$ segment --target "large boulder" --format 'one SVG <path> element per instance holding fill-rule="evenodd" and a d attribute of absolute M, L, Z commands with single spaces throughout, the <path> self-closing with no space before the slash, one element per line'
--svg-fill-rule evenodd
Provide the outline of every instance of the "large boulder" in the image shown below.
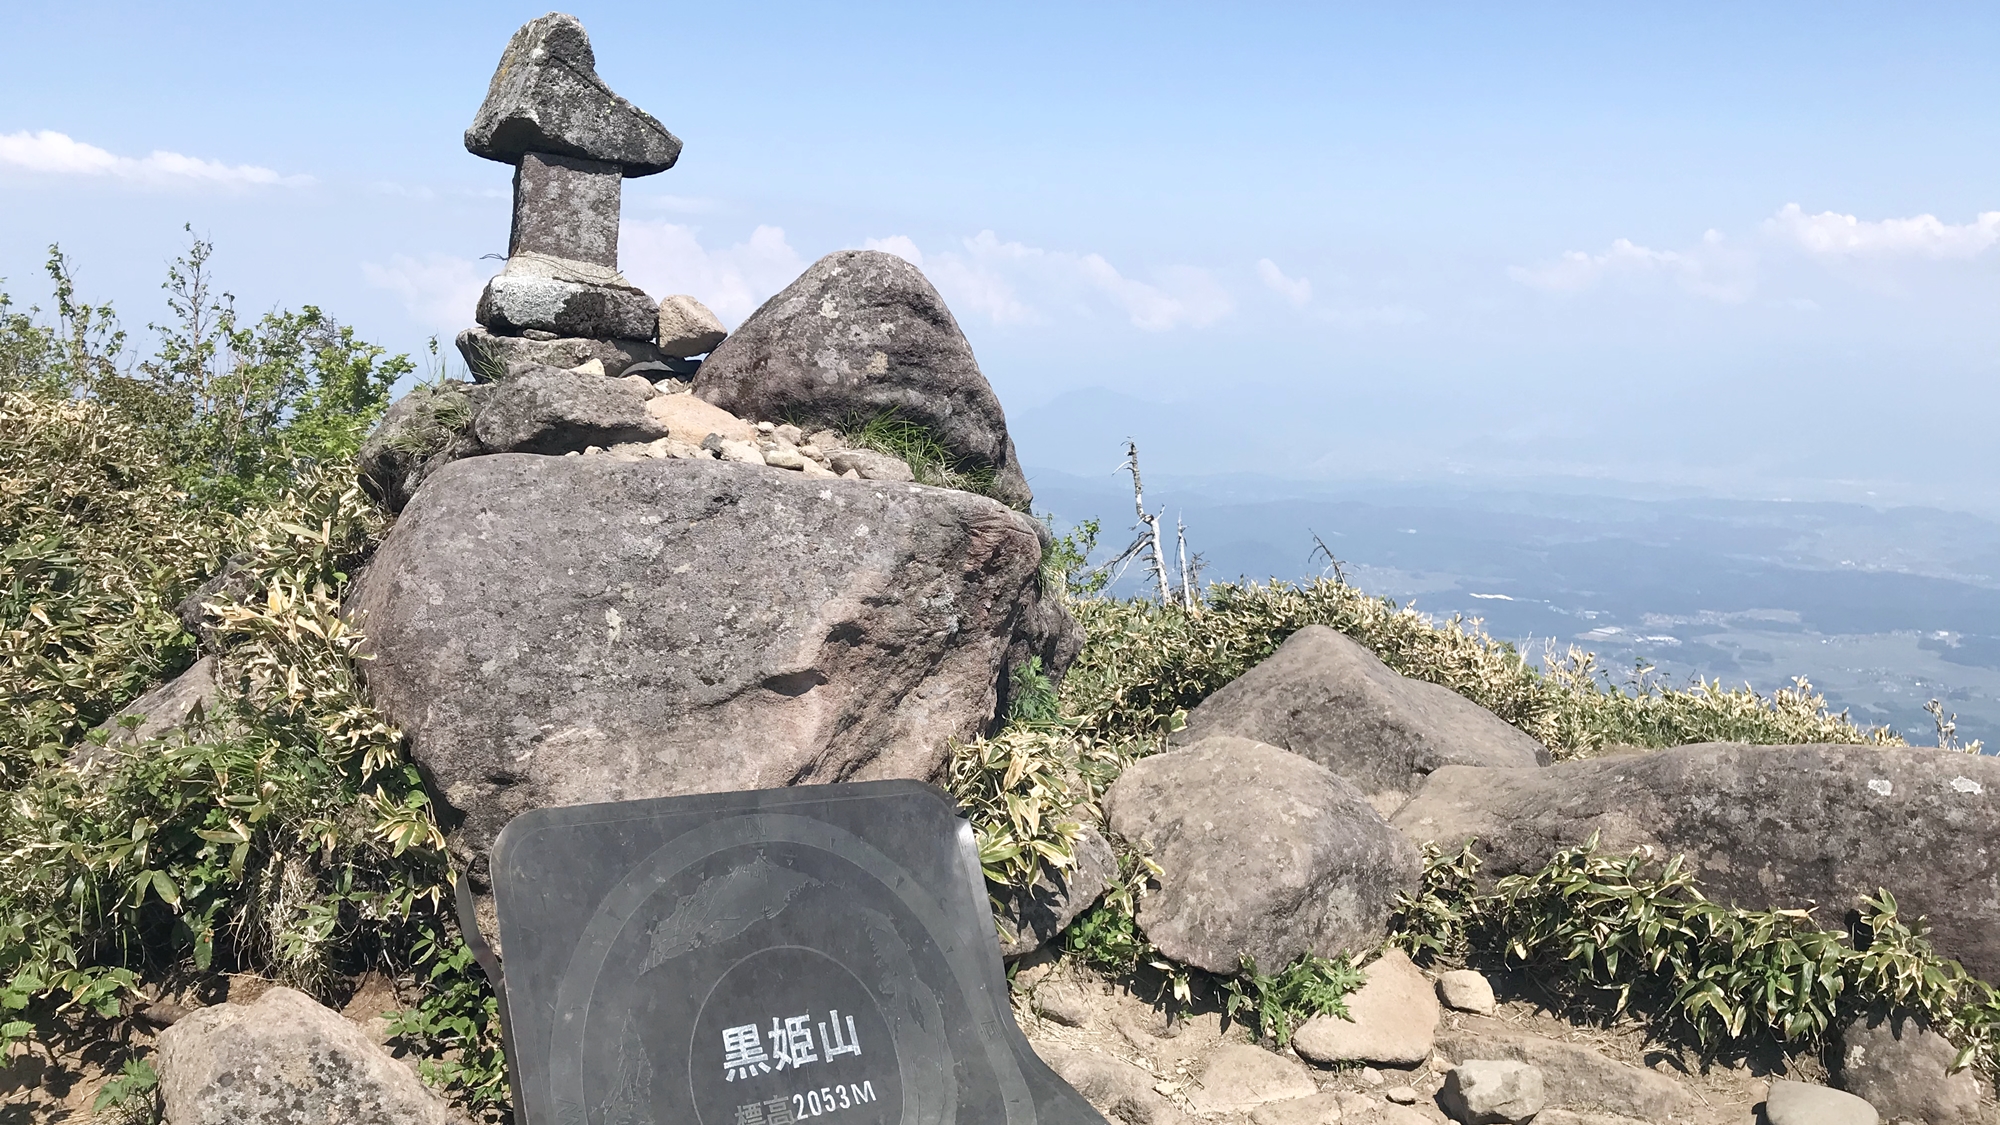
<path fill-rule="evenodd" d="M 528 152 L 549 153 L 617 164 L 628 178 L 652 174 L 674 166 L 683 144 L 651 116 L 612 92 L 595 71 L 594 52 L 581 22 L 568 14 L 552 13 L 525 23 L 510 39 L 493 76 L 486 98 L 464 138 L 468 151 L 489 159 L 517 165 Z"/>
<path fill-rule="evenodd" d="M 452 462 L 428 479 L 360 579 L 350 605 L 366 638 L 368 684 L 375 703 L 411 737 L 414 756 L 446 806 L 452 846 L 480 874 L 487 847 L 510 817 L 535 807 L 797 784 L 940 774 L 950 743 L 990 729 L 1015 630 L 1033 617 L 1041 552 L 1035 522 L 982 496 L 921 486 L 820 478 L 730 462 L 500 454 Z"/>
<path fill-rule="evenodd" d="M 809 431 L 822 426 L 851 432 L 862 423 L 887 415 L 925 428 L 960 469 L 993 474 L 992 496 L 1024 510 L 1032 499 L 1006 427 L 1003 411 L 949 309 L 918 268 L 900 257 L 875 251 L 841 251 L 823 258 L 757 310 L 706 358 L 695 378 L 695 393 L 741 416 L 759 420 L 790 421 Z"/>
<path fill-rule="evenodd" d="M 1616 853 L 1649 844 L 1664 857 L 1684 853 L 1709 898 L 1753 909 L 1817 907 L 1819 924 L 1838 928 L 1863 897 L 1888 888 L 1906 919 L 1929 918 L 1937 950 L 1991 981 L 2000 975 L 2000 759 L 1939 749 L 1836 745 L 1762 746 L 1716 743 L 1627 753 L 1533 770 L 1450 766 L 1437 770 L 1393 822 L 1414 840 L 1438 842 L 1451 849 L 1475 840 L 1484 879 L 1538 870 L 1560 849 L 1583 844 L 1596 832 L 1602 848 Z"/>
<path fill-rule="evenodd" d="M 1380 940 L 1399 894 L 1415 888 L 1421 866 L 1417 850 L 1378 815 L 1359 791 L 1324 767 L 1294 753 L 1246 739 L 1219 735 L 1185 748 L 1143 759 L 1126 768 L 1103 798 L 1110 829 L 1145 850 L 1162 869 L 1158 887 L 1142 899 L 1136 921 L 1150 941 L 1175 960 L 1214 972 L 1234 974 L 1249 957 L 1261 972 L 1275 973 L 1306 953 L 1324 956 L 1360 951 Z"/>
<path fill-rule="evenodd" d="M 1850 1094 L 1813 1084 L 1781 1079 L 1772 1081 L 1764 1107 L 1764 1118 L 1771 1125 L 1878 1125 L 1880 1118 L 1876 1109 L 1865 1100 Z"/>
<path fill-rule="evenodd" d="M 1293 634 L 1272 655 L 1209 697 L 1191 712 L 1177 740 L 1187 744 L 1215 734 L 1230 734 L 1278 746 L 1316 760 L 1360 788 L 1384 816 L 1391 816 L 1432 771 L 1446 765 L 1530 767 L 1549 762 L 1547 750 L 1534 739 L 1451 689 L 1398 675 L 1360 643 L 1325 625 L 1309 625 Z"/>
<path fill-rule="evenodd" d="M 362 1027 L 293 990 L 277 986 L 265 992 L 251 1005 L 226 1004 L 197 1009 L 161 1032 L 153 1059 L 168 1125 L 424 1125 L 455 1125 L 463 1120 L 425 1086 L 414 1070 L 371 1041 Z"/>
<path fill-rule="evenodd" d="M 1981 1085 L 1973 1069 L 1951 1071 L 1958 1049 L 1918 1016 L 1875 1013 L 1854 1019 L 1840 1031 L 1839 1086 L 1866 1101 L 1891 1122 L 1916 1122 L 1922 1125 L 1982 1125 Z"/>

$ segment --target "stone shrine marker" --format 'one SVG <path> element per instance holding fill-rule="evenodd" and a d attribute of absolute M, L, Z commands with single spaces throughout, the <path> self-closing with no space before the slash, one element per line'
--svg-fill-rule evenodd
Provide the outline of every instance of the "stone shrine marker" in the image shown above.
<path fill-rule="evenodd" d="M 970 828 L 936 789 L 908 780 L 689 796 L 531 811 L 510 822 L 496 842 L 492 865 L 502 944 L 517 1111 L 525 1125 L 878 1125 L 1102 1125 L 1103 1119 L 1038 1059 L 1015 1024 Z"/>

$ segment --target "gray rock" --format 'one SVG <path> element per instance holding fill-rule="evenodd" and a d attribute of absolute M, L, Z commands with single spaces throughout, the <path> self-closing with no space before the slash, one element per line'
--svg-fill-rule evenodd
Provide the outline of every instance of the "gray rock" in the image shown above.
<path fill-rule="evenodd" d="M 86 771 L 108 766 L 118 758 L 117 750 L 186 729 L 196 729 L 215 716 L 222 697 L 216 679 L 217 659 L 212 655 L 202 657 L 178 675 L 145 692 L 100 725 L 107 737 L 102 745 L 87 740 L 71 752 L 66 763 L 75 770 Z M 126 719 L 137 719 L 135 725 L 126 725 Z"/>
<path fill-rule="evenodd" d="M 221 696 L 216 677 L 217 661 L 213 655 L 200 658 L 178 675 L 147 691 L 115 714 L 102 725 L 108 732 L 108 746 L 127 746 L 160 737 L 215 715 Z M 138 718 L 136 725 L 128 727 L 122 721 L 127 718 Z"/>
<path fill-rule="evenodd" d="M 642 390 L 622 380 L 546 367 L 519 369 L 506 381 L 487 389 L 473 411 L 467 431 L 481 454 L 509 452 L 559 454 L 593 445 L 608 446 L 622 442 L 649 442 L 668 435 L 668 427 L 647 411 L 650 389 Z"/>
<path fill-rule="evenodd" d="M 1497 1007 L 1497 1001 L 1490 983 L 1484 975 L 1475 970 L 1464 969 L 1445 972 L 1439 976 L 1437 988 L 1439 998 L 1445 1006 L 1455 1010 L 1491 1015 Z"/>
<path fill-rule="evenodd" d="M 1006 427 L 1004 413 L 949 309 L 917 268 L 900 257 L 875 251 L 841 251 L 823 258 L 766 303 L 710 354 L 695 379 L 695 393 L 742 416 L 845 429 L 887 413 L 927 429 L 962 469 L 993 472 L 993 495 L 1011 506 L 1024 509 L 1032 499 Z"/>
<path fill-rule="evenodd" d="M 1868 1102 L 1886 1119 L 1932 1125 L 1981 1125 L 1980 1083 L 1971 1069 L 1950 1073 L 1957 1049 L 1918 1017 L 1873 1015 L 1855 1019 L 1840 1030 L 1840 1087 Z"/>
<path fill-rule="evenodd" d="M 1663 1074 L 1617 1061 L 1583 1045 L 1520 1033 L 1499 1022 L 1473 1020 L 1438 1037 L 1435 1047 L 1451 1059 L 1475 1058 L 1509 1060 L 1534 1065 L 1542 1074 L 1548 1102 L 1567 1110 L 1599 1110 L 1650 1121 L 1665 1121 L 1687 1111 L 1689 1099 L 1684 1088 Z"/>
<path fill-rule="evenodd" d="M 720 344 L 728 334 L 716 314 L 694 297 L 685 295 L 670 295 L 660 301 L 657 320 L 657 341 L 663 354 L 671 357 L 682 358 L 704 355 Z"/>
<path fill-rule="evenodd" d="M 484 101 L 465 137 L 466 148 L 476 155 L 506 163 L 518 163 L 527 152 L 548 153 L 618 164 L 626 177 L 650 175 L 674 166 L 682 143 L 652 117 L 612 92 L 595 71 L 594 53 L 581 23 L 574 16 L 552 13 L 523 24 L 506 45 Z"/>
<path fill-rule="evenodd" d="M 1266 1104 L 1316 1095 L 1318 1087 L 1308 1069 L 1296 1061 L 1251 1044 L 1224 1041 L 1207 1054 L 1197 1083 L 1187 1091 L 1190 1104 L 1199 1115 L 1242 1112 Z"/>
<path fill-rule="evenodd" d="M 653 395 L 642 383 L 536 365 L 518 365 L 505 383 L 475 385 L 451 383 L 419 388 L 394 404 L 360 448 L 358 462 L 363 486 L 390 511 L 402 511 L 423 481 L 447 464 L 463 458 L 510 452 L 557 454 L 619 444 L 651 442 L 669 434 L 667 422 L 647 407 Z"/>
<path fill-rule="evenodd" d="M 1398 1085 L 1385 1090 L 1383 1095 L 1386 1100 L 1394 1104 L 1403 1105 L 1414 1105 L 1419 1099 L 1418 1091 L 1414 1087 L 1407 1085 Z"/>
<path fill-rule="evenodd" d="M 400 511 L 428 475 L 455 459 L 478 454 L 477 444 L 465 432 L 475 410 L 493 386 L 444 381 L 435 385 L 418 387 L 391 405 L 362 443 L 357 455 L 360 483 L 369 494 L 390 511 Z"/>
<path fill-rule="evenodd" d="M 1765 1116 L 1770 1125 L 1879 1125 L 1880 1118 L 1876 1110 L 1867 1101 L 1850 1094 L 1820 1086 L 1788 1080 L 1773 1080 L 1765 1104 Z"/>
<path fill-rule="evenodd" d="M 763 459 L 765 464 L 771 467 L 789 470 L 804 470 L 806 463 L 806 458 L 796 448 L 780 445 L 763 450 Z"/>
<path fill-rule="evenodd" d="M 1596 831 L 1602 848 L 1615 853 L 1650 844 L 1664 857 L 1685 853 L 1707 897 L 1751 909 L 1818 907 L 1819 924 L 1838 927 L 1863 896 L 1889 888 L 1907 920 L 1927 916 L 1936 948 L 1988 980 L 2000 980 L 2000 848 L 1966 846 L 1966 841 L 2000 839 L 2000 758 L 1928 748 L 1864 746 L 1752 746 L 1718 743 L 1636 752 L 1531 770 L 1444 767 L 1393 820 L 1414 839 L 1439 841 L 1451 849 L 1476 837 L 1484 880 L 1540 869 L 1558 848 L 1583 844 Z"/>
<path fill-rule="evenodd" d="M 1438 1096 L 1439 1104 L 1451 1118 L 1466 1125 L 1518 1125 L 1531 1119 L 1542 1110 L 1545 1102 L 1543 1076 L 1535 1066 L 1511 1060 L 1469 1060 L 1461 1063 L 1447 1074 Z"/>
<path fill-rule="evenodd" d="M 514 176 L 513 215 L 509 254 L 536 253 L 613 268 L 617 267 L 622 180 L 618 165 L 530 151 L 521 157 Z"/>
<path fill-rule="evenodd" d="M 1531 767 L 1548 762 L 1547 752 L 1537 741 L 1450 689 L 1401 676 L 1356 641 L 1325 625 L 1309 625 L 1292 635 L 1271 656 L 1210 696 L 1191 712 L 1177 740 L 1187 744 L 1213 734 L 1231 734 L 1279 746 L 1319 762 L 1359 787 L 1385 816 L 1391 816 L 1430 772 L 1446 764 Z"/>
<path fill-rule="evenodd" d="M 657 307 L 653 299 L 612 270 L 536 253 L 524 252 L 510 257 L 503 272 L 488 281 L 474 312 L 479 323 L 497 335 L 518 335 L 529 330 L 548 332 L 560 337 L 586 337 L 650 341 L 657 329 Z M 614 374 L 607 364 L 606 375 Z"/>
<path fill-rule="evenodd" d="M 916 480 L 909 464 L 900 458 L 876 450 L 836 448 L 828 451 L 826 455 L 830 466 L 836 473 L 855 472 L 863 479 L 897 482 L 910 482 Z"/>
<path fill-rule="evenodd" d="M 988 731 L 1012 635 L 1036 599 L 1040 548 L 1033 521 L 984 498 L 947 490 L 830 480 L 706 460 L 635 460 L 502 454 L 452 462 L 429 479 L 376 554 L 348 603 L 368 641 L 367 683 L 376 705 L 407 734 L 439 797 L 465 819 L 451 833 L 453 849 L 483 872 L 485 850 L 508 818 L 534 807 L 783 785 L 939 774 L 951 742 Z"/>
<path fill-rule="evenodd" d="M 1247 739 L 1219 736 L 1182 749 L 1145 758 L 1127 767 L 1105 795 L 1104 807 L 1111 830 L 1148 852 L 1163 870 L 1158 889 L 1143 897 L 1136 917 L 1140 929 L 1170 958 L 1214 972 L 1236 973 L 1247 956 L 1263 971 L 1275 973 L 1307 952 L 1323 956 L 1359 951 L 1380 940 L 1398 895 L 1415 887 L 1420 863 L 1416 849 L 1386 824 L 1354 787 L 1311 760 Z"/>
<path fill-rule="evenodd" d="M 1178 1125 L 1185 1117 L 1169 1100 L 1154 1089 L 1155 1080 L 1151 1073 L 1122 1058 L 1049 1042 L 1033 1042 L 1034 1050 L 1050 1068 L 1095 1107 L 1127 1125 Z"/>
<path fill-rule="evenodd" d="M 505 381 L 511 368 L 529 364 L 571 369 L 593 358 L 603 363 L 608 377 L 620 377 L 636 368 L 658 374 L 648 376 L 659 379 L 674 373 L 651 341 L 573 337 L 537 338 L 495 335 L 482 326 L 462 331 L 455 342 L 475 380 L 482 382 Z"/>
<path fill-rule="evenodd" d="M 1263 1104 L 1251 1112 L 1250 1119 L 1253 1125 L 1330 1125 L 1343 1119 L 1340 1096 L 1336 1093 L 1316 1093 L 1309 1096 Z"/>
<path fill-rule="evenodd" d="M 1420 1065 L 1430 1056 L 1441 1013 L 1431 983 L 1400 950 L 1390 949 L 1365 969 L 1365 984 L 1345 1000 L 1351 1019 L 1332 1015 L 1314 1015 L 1294 1034 L 1293 1047 L 1304 1058 L 1327 1064 L 1362 1062 L 1402 1067 Z"/>
<path fill-rule="evenodd" d="M 453 1125 L 462 1120 L 419 1079 L 415 1071 L 369 1040 L 362 1027 L 289 988 L 274 987 L 248 1005 L 226 1004 L 197 1009 L 161 1032 L 153 1059 L 167 1121 L 174 1125 L 295 1125 L 301 1121 L 334 1125 Z"/>
<path fill-rule="evenodd" d="M 1097 901 L 1117 873 L 1116 858 L 1110 845 L 1094 827 L 1083 825 L 1075 840 L 1075 864 L 1059 873 L 1045 867 L 1033 885 L 1026 889 L 1012 888 L 996 911 L 1003 956 L 1011 959 L 1027 955 L 1057 936 L 1075 917 Z"/>

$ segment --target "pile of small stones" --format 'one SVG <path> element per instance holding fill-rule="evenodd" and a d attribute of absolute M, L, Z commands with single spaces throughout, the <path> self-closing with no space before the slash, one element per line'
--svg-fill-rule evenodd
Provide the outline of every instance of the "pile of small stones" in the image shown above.
<path fill-rule="evenodd" d="M 914 482 L 914 473 L 906 461 L 873 449 L 851 448 L 844 434 L 828 429 L 805 433 L 796 425 L 740 419 L 691 395 L 689 382 L 674 377 L 650 381 L 641 374 L 621 376 L 620 380 L 648 397 L 648 413 L 666 424 L 669 435 L 649 442 L 619 443 L 606 448 L 593 445 L 567 456 L 605 455 L 624 460 L 655 458 L 723 460 L 799 472 L 808 477 Z M 572 369 L 583 374 L 603 374 L 603 367 L 595 359 Z"/>

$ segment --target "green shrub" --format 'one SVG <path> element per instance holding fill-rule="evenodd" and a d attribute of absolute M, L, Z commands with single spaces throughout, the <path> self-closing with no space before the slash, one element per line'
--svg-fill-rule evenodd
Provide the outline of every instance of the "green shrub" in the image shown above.
<path fill-rule="evenodd" d="M 209 265 L 213 247 L 195 238 L 188 252 L 167 267 L 168 323 L 151 325 L 161 340 L 156 355 L 133 364 L 124 357 L 126 338 L 111 307 L 78 301 L 70 262 L 52 246 L 47 268 L 55 287 L 56 324 L 39 326 L 0 295 L 0 391 L 26 391 L 52 399 L 87 397 L 107 406 L 144 435 L 144 445 L 170 467 L 175 484 L 205 505 L 238 512 L 277 496 L 299 466 L 348 461 L 386 407 L 392 384 L 414 369 L 409 359 L 364 342 L 314 306 L 269 312 L 247 324 L 237 313 L 232 295 L 216 292 Z"/>
<path fill-rule="evenodd" d="M 367 704 L 340 595 L 388 524 L 357 487 L 352 455 L 408 361 L 387 359 L 311 308 L 239 327 L 227 299 L 207 297 L 204 243 L 170 272 L 170 303 L 178 319 L 155 358 L 128 368 L 111 310 L 77 303 L 66 260 L 52 251 L 58 321 L 45 327 L 0 298 L 0 653 L 0 894 L 0 1053 L 52 1010 L 113 1017 L 142 981 L 185 969 L 259 971 L 323 996 L 336 978 L 372 965 L 416 973 L 425 994 L 403 1026 L 415 1045 L 440 1053 L 429 1072 L 472 1106 L 506 1097 L 493 1001 L 446 908 L 449 870 L 426 794 L 395 730 Z M 104 762 L 84 774 L 59 764 L 104 718 L 150 683 L 179 672 L 195 653 L 174 608 L 229 557 L 233 578 L 213 600 L 222 704 L 164 739 L 92 752 Z M 120 1107 L 150 1097 L 145 1072 L 130 1070 L 113 1084 Z"/>
<path fill-rule="evenodd" d="M 1329 578 L 1306 583 L 1215 583 L 1194 611 L 1143 600 L 1077 599 L 1070 606 L 1086 628 L 1086 647 L 1063 681 L 1064 712 L 1097 735 L 1158 740 L 1201 700 L 1274 652 L 1292 633 L 1310 624 L 1330 626 L 1354 638 L 1403 675 L 1451 688 L 1545 743 L 1558 758 L 1583 755 L 1613 743 L 1649 747 L 1728 740 L 1768 743 L 1896 741 L 1888 731 L 1859 729 L 1801 680 L 1767 698 L 1748 688 L 1724 689 L 1718 680 L 1680 689 L 1642 678 L 1621 689 L 1599 671 L 1587 655 L 1575 651 L 1539 671 L 1506 643 L 1493 640 L 1459 617 L 1439 622 Z"/>
<path fill-rule="evenodd" d="M 11 392 L 0 395 L 0 788 L 17 787 L 35 765 L 57 761 L 93 727 L 155 681 L 179 672 L 194 656 L 193 638 L 183 632 L 175 611 L 180 600 L 219 566 L 230 533 L 226 519 L 192 504 L 172 480 L 172 469 L 141 430 L 98 401 Z"/>
<path fill-rule="evenodd" d="M 337 472 L 321 471 L 241 532 L 243 596 L 218 600 L 226 645 L 223 706 L 186 730 L 132 747 L 100 749 L 107 764 L 87 772 L 45 765 L 33 770 L 0 810 L 0 1003 L 14 1009 L 40 998 L 110 1013 L 139 975 L 184 963 L 261 969 L 322 994 L 342 953 L 410 914 L 419 898 L 436 907 L 442 873 L 440 842 L 414 769 L 401 762 L 397 735 L 362 703 L 351 661 L 354 638 L 339 617 L 335 591 L 380 533 L 381 519 Z"/>
<path fill-rule="evenodd" d="M 1858 729 L 1801 681 L 1770 696 L 1705 681 L 1681 690 L 1640 678 L 1621 689 L 1576 651 L 1540 670 L 1462 618 L 1438 622 L 1337 581 L 1212 584 L 1194 608 L 1097 596 L 1103 576 L 1085 566 L 1097 527 L 1081 525 L 1046 555 L 1041 588 L 1063 599 L 1085 627 L 1086 645 L 1060 685 L 1055 716 L 1015 714 L 1002 734 L 958 748 L 952 763 L 952 787 L 975 828 L 989 880 L 1001 888 L 1026 886 L 1046 867 L 1059 871 L 1071 862 L 1070 836 L 1051 827 L 1095 814 L 1095 801 L 1127 763 L 1162 748 L 1193 706 L 1268 656 L 1299 628 L 1320 623 L 1353 636 L 1401 674 L 1451 688 L 1544 742 L 1559 758 L 1585 755 L 1607 745 L 1661 746 L 1724 740 L 1770 743 L 1894 741 L 1888 731 Z M 1214 988 L 1228 1014 L 1247 1013 L 1261 1033 L 1284 1043 L 1298 1020 L 1342 1009 L 1342 998 L 1361 982 L 1353 961 L 1306 958 L 1266 976 L 1253 965 L 1221 981 L 1171 963 L 1146 941 L 1134 918 L 1147 884 L 1143 857 L 1120 845 L 1126 878 L 1105 901 L 1081 914 L 1060 940 L 1065 952 L 1114 975 L 1158 971 L 1183 1004 L 1195 986 Z M 1423 896 L 1408 904 L 1405 942 L 1419 948 L 1472 948 L 1516 933 L 1466 914 L 1480 899 L 1471 872 L 1433 855 Z M 1688 999 L 1729 1027 L 1800 1027 L 1817 1009 L 1771 1000 L 1757 1010 L 1746 1000 L 1753 981 L 1709 974 Z M 1760 924 L 1702 914 L 1709 936 L 1732 949 Z M 1661 978 L 1613 949 L 1606 964 L 1659 987 Z M 1768 983 L 1794 964 L 1743 960 L 1738 967 Z M 1797 949 L 1824 954 L 1824 939 L 1798 936 Z M 1934 964 L 1915 951 L 1900 971 Z M 1716 1030 L 1704 1017 L 1689 1016 L 1703 1035 Z M 1892 908 L 1878 918 L 1888 934 L 1895 924 Z M 1565 981 L 1596 980 L 1574 971 Z M 1571 948 L 1548 936 L 1547 948 Z"/>
<path fill-rule="evenodd" d="M 990 465 L 976 464 L 954 455 L 931 429 L 918 422 L 902 417 L 898 411 L 891 409 L 866 418 L 854 418 L 844 430 L 845 439 L 855 447 L 875 450 L 901 459 L 908 464 L 919 483 L 991 495 L 996 473 Z"/>
<path fill-rule="evenodd" d="M 1240 1011 L 1249 1013 L 1259 1036 L 1272 1039 L 1281 1047 L 1288 1045 L 1296 1026 L 1315 1016 L 1326 1015 L 1352 1019 L 1344 1000 L 1365 982 L 1359 966 L 1350 957 L 1323 958 L 1307 954 L 1274 976 L 1261 975 L 1252 961 L 1246 958 L 1240 976 L 1224 983 L 1225 1015 L 1233 1017 Z"/>
<path fill-rule="evenodd" d="M 1601 853 L 1595 837 L 1584 845 L 1563 851 L 1537 872 L 1500 879 L 1489 892 L 1479 890 L 1471 846 L 1454 855 L 1429 845 L 1421 890 L 1404 899 L 1401 943 L 1421 954 L 1451 958 L 1482 955 L 1524 967 L 1551 990 L 1582 1006 L 1617 1014 L 1629 1008 L 1680 1026 L 1705 1045 L 1764 1035 L 1818 1046 L 1840 1017 L 1871 1011 L 1918 1013 L 1961 1046 L 1956 1065 L 1992 1066 L 2000 1049 L 2000 992 L 1934 952 L 1921 925 L 1903 921 L 1888 890 L 1863 900 L 1858 945 L 1842 932 L 1822 929 L 1807 910 L 1747 910 L 1720 906 L 1703 897 L 1682 856 L 1661 862 L 1645 847 L 1623 856 Z"/>

